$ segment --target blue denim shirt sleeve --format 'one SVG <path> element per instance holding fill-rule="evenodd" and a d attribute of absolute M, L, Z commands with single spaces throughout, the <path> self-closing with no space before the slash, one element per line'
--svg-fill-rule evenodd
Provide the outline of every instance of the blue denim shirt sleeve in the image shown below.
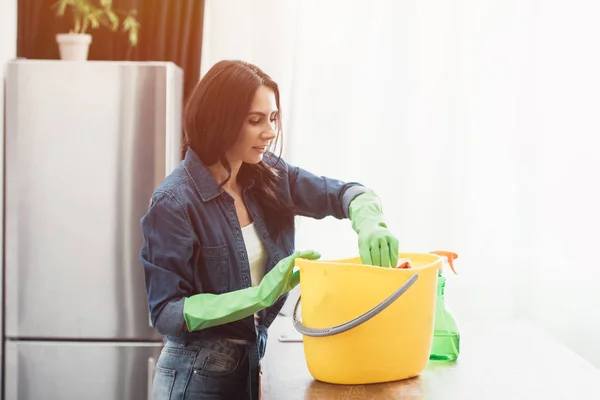
<path fill-rule="evenodd" d="M 291 197 L 295 206 L 299 208 L 301 215 L 317 219 L 321 219 L 328 216 L 332 216 L 338 219 L 349 218 L 349 203 L 357 196 L 372 191 L 359 183 L 355 182 L 346 182 L 322 176 L 318 176 L 308 171 L 285 162 L 281 160 L 287 172 Z"/>
<path fill-rule="evenodd" d="M 161 335 L 178 336 L 185 328 L 183 314 L 184 299 L 189 296 L 195 294 L 190 265 L 193 254 L 194 246 L 197 240 L 190 222 L 177 200 L 166 192 L 158 192 L 153 196 L 151 204 L 146 214 L 141 221 L 142 230 L 144 239 L 140 257 L 144 269 L 146 289 L 148 293 L 150 316 L 154 327 Z"/>

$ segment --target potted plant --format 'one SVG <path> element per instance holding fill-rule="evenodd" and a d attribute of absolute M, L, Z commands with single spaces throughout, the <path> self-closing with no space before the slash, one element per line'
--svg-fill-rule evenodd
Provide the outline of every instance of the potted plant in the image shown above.
<path fill-rule="evenodd" d="M 87 33 L 88 29 L 98 29 L 102 24 L 114 32 L 121 26 L 123 31 L 127 32 L 130 44 L 136 46 L 138 39 L 138 32 L 140 25 L 136 18 L 137 10 L 133 9 L 126 13 L 113 10 L 113 0 L 101 0 L 97 1 L 89 0 L 59 0 L 52 6 L 56 8 L 57 16 L 63 17 L 69 8 L 73 18 L 73 27 L 69 33 L 60 33 L 56 35 L 56 40 L 59 46 L 60 55 L 62 60 L 87 60 L 90 45 L 92 41 L 92 36 Z M 124 18 L 121 25 L 119 13 Z"/>

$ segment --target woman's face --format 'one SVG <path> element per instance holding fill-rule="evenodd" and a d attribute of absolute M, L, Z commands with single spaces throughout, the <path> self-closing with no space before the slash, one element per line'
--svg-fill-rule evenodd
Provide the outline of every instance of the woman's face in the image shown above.
<path fill-rule="evenodd" d="M 265 152 L 276 137 L 277 127 L 277 112 L 278 114 L 276 99 L 273 90 L 266 86 L 260 86 L 256 92 L 247 115 L 244 122 L 239 136 L 233 146 L 227 151 L 226 155 L 229 162 L 233 163 L 241 161 L 250 164 L 256 164 L 262 161 Z"/>

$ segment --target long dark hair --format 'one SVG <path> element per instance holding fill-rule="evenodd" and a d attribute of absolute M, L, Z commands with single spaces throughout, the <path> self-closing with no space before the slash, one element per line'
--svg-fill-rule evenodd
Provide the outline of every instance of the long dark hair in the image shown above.
<path fill-rule="evenodd" d="M 210 166 L 220 161 L 229 173 L 229 177 L 220 185 L 225 184 L 231 177 L 231 169 L 225 157 L 226 151 L 232 147 L 239 135 L 258 87 L 265 85 L 274 91 L 278 111 L 276 121 L 276 134 L 275 147 L 283 142 L 279 88 L 272 78 L 255 65 L 237 60 L 225 60 L 217 63 L 206 73 L 193 90 L 185 105 L 183 126 L 185 139 L 183 146 L 184 154 L 189 147 L 196 153 L 205 165 Z M 283 194 L 278 183 L 281 178 L 276 167 L 280 160 L 281 150 L 280 144 L 278 154 L 273 161 L 265 162 L 266 158 L 257 164 L 242 164 L 237 178 L 243 187 L 254 181 L 253 191 L 264 214 L 267 226 L 274 239 L 279 238 L 281 233 L 294 222 L 295 209 L 293 205 L 285 203 Z"/>

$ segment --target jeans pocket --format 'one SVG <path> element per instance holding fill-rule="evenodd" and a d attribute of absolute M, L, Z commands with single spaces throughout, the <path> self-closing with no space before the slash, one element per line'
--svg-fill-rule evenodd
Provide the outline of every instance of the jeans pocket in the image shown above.
<path fill-rule="evenodd" d="M 173 369 L 169 369 L 158 367 L 157 366 L 153 382 L 152 397 L 153 400 L 170 400 L 174 385 L 176 376 L 176 371 Z"/>
<path fill-rule="evenodd" d="M 217 377 L 226 376 L 234 372 L 245 358 L 245 350 L 238 353 L 227 353 L 208 348 L 202 348 L 199 353 L 194 370 L 194 374 L 210 377 Z M 238 346 L 242 349 L 241 345 L 232 344 L 232 346 Z"/>
<path fill-rule="evenodd" d="M 246 346 L 228 342 L 223 339 L 210 343 L 206 343 L 207 347 L 202 346 L 195 363 L 192 376 L 186 390 L 184 399 L 218 399 L 227 400 L 250 399 L 249 367 Z"/>
<path fill-rule="evenodd" d="M 191 375 L 196 358 L 199 351 L 199 346 L 181 344 L 169 340 L 162 349 L 157 362 L 155 375 L 153 385 L 153 400 L 160 400 L 181 399 L 190 375 Z"/>

